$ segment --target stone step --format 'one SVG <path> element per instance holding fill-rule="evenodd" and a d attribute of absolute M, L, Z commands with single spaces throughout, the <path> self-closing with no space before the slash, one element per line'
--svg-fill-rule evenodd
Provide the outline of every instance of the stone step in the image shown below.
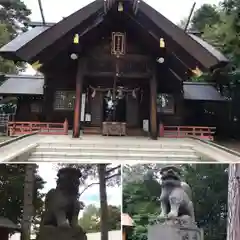
<path fill-rule="evenodd" d="M 93 159 L 91 160 L 98 159 L 105 159 L 103 160 L 110 159 L 122 160 L 126 161 L 126 159 L 137 160 L 152 160 L 154 161 L 161 160 L 161 158 L 168 159 L 175 159 L 184 160 L 193 159 L 198 160 L 201 158 L 195 154 L 190 153 L 188 154 L 179 154 L 161 153 L 162 152 L 148 154 L 140 153 L 121 153 L 115 152 L 117 153 L 107 152 L 103 153 L 95 152 L 33 152 L 30 157 L 31 159 L 36 158 L 55 158 L 60 159 L 58 158 L 75 159 Z"/>
<path fill-rule="evenodd" d="M 38 157 L 34 156 L 36 157 L 30 157 L 28 160 L 29 163 L 43 162 L 47 162 L 68 163 L 86 163 L 84 164 L 92 163 L 90 164 L 97 163 L 103 163 L 103 159 L 93 158 L 95 159 L 87 158 L 74 158 L 60 157 L 56 158 L 48 157 Z M 159 162 L 167 164 L 171 162 L 173 162 L 176 164 L 191 163 L 195 163 L 199 161 L 199 159 L 193 158 L 186 158 L 182 159 L 174 158 L 168 158 L 160 157 L 162 158 L 146 160 L 140 159 L 135 159 L 127 158 L 123 160 L 126 161 L 127 164 L 131 163 L 135 163 L 136 165 L 136 161 L 139 161 L 145 163 Z M 123 161 L 122 159 L 110 158 L 106 158 L 105 160 L 104 158 L 104 163 L 122 163 Z"/>
<path fill-rule="evenodd" d="M 59 146 L 43 147 L 41 146 L 36 148 L 36 152 L 79 152 L 83 153 L 88 152 L 93 152 L 104 153 L 109 152 L 114 153 L 142 153 L 147 154 L 158 153 L 177 154 L 197 154 L 195 153 L 197 152 L 192 149 L 176 148 L 143 148 L 115 147 L 104 147 L 94 146 L 96 147 L 88 146 L 62 146 L 64 147 Z"/>
<path fill-rule="evenodd" d="M 53 148 L 56 147 L 74 147 L 85 148 L 89 147 L 91 148 L 95 147 L 102 148 L 106 147 L 106 146 L 110 148 L 134 148 L 163 149 L 172 149 L 170 148 L 179 149 L 192 149 L 193 147 L 192 145 L 188 144 L 161 144 L 157 143 L 153 144 L 147 142 L 145 143 L 134 143 L 133 141 L 129 142 L 126 141 L 122 142 L 109 141 L 107 142 L 102 141 L 102 142 L 85 141 L 81 142 L 68 141 L 66 142 L 57 142 L 49 143 L 41 142 L 39 143 L 39 147 Z"/>

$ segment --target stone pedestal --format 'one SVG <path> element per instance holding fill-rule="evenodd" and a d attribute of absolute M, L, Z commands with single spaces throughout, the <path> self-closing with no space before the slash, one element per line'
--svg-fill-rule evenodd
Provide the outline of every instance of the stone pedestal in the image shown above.
<path fill-rule="evenodd" d="M 203 231 L 196 226 L 192 225 L 188 225 L 182 226 L 175 224 L 155 224 L 148 227 L 148 240 L 203 240 Z"/>
<path fill-rule="evenodd" d="M 40 228 L 39 234 L 37 238 L 37 240 L 87 240 L 87 236 L 86 235 L 81 228 L 81 227 L 78 228 L 62 227 L 44 226 Z"/>

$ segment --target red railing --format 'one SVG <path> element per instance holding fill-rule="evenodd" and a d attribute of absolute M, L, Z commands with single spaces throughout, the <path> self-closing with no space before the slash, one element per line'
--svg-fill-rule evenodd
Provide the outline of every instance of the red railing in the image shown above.
<path fill-rule="evenodd" d="M 8 125 L 8 132 L 9 136 L 14 136 L 18 135 L 27 134 L 35 132 L 38 132 L 39 134 L 48 135 L 67 135 L 68 133 L 68 122 L 66 118 L 64 122 L 65 123 L 61 123 L 41 122 L 9 122 Z"/>
<path fill-rule="evenodd" d="M 209 140 L 213 140 L 214 138 L 213 136 L 216 130 L 216 128 L 215 127 L 189 126 L 163 126 L 161 123 L 159 129 L 160 137 L 176 138 L 193 137 L 197 137 L 201 139 Z"/>

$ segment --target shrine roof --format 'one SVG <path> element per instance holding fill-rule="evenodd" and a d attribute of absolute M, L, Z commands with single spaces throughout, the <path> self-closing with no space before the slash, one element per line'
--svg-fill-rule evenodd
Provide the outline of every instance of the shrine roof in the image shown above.
<path fill-rule="evenodd" d="M 0 49 L 0 54 L 4 57 L 14 60 L 20 60 L 28 62 L 40 61 L 39 57 L 43 52 L 47 52 L 49 55 L 48 47 L 58 48 L 56 44 L 62 39 L 65 38 L 64 43 L 66 48 L 71 42 L 74 34 L 77 28 L 81 39 L 87 32 L 96 27 L 101 23 L 117 1 L 111 0 L 96 0 L 55 24 L 47 24 L 43 27 L 36 23 L 34 28 L 25 33 L 22 34 Z M 132 10 L 122 14 L 129 15 L 131 11 L 131 17 L 134 21 L 145 29 L 151 37 L 158 41 L 163 37 L 162 32 L 163 32 L 169 42 L 171 42 L 176 45 L 175 50 L 178 51 L 178 55 L 185 54 L 189 54 L 206 69 L 211 68 L 222 63 L 227 63 L 228 59 L 224 57 L 221 53 L 201 39 L 193 35 L 188 34 L 143 1 L 131 0 L 125 1 L 132 6 Z"/>
<path fill-rule="evenodd" d="M 19 75 L 5 75 L 5 80 L 0 86 L 0 95 L 43 95 L 44 77 L 40 76 Z"/>
<path fill-rule="evenodd" d="M 221 62 L 228 62 L 229 60 L 216 48 L 200 37 L 195 34 L 189 33 L 188 35 L 192 38 L 208 51 L 217 59 Z"/>
<path fill-rule="evenodd" d="M 20 50 L 22 48 L 32 40 L 45 31 L 50 28 L 47 26 L 39 26 L 32 28 L 32 29 L 22 33 L 17 37 L 5 45 L 0 49 L 0 52 L 3 52 L 6 56 L 7 54 L 9 59 L 10 58 L 16 60 L 22 60 L 21 57 L 17 57 L 16 52 Z"/>
<path fill-rule="evenodd" d="M 192 82 L 184 82 L 183 86 L 184 94 L 184 99 L 187 100 L 207 101 L 226 101 L 226 100 L 217 90 L 214 86 L 214 85 L 210 83 Z"/>

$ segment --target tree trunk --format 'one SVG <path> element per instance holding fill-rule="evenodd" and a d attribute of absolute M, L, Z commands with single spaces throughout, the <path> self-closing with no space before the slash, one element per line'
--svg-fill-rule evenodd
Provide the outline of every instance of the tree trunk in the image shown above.
<path fill-rule="evenodd" d="M 106 183 L 105 177 L 106 173 L 106 164 L 98 164 L 99 185 L 100 195 L 100 216 L 100 220 L 101 240 L 108 240 L 108 206 L 107 202 Z"/>
<path fill-rule="evenodd" d="M 35 164 L 26 164 L 25 173 L 24 193 L 24 199 L 23 212 L 22 229 L 21 240 L 28 240 L 30 239 L 31 231 L 31 222 L 33 215 L 33 194 L 35 178 L 34 177 L 36 166 Z"/>
<path fill-rule="evenodd" d="M 228 217 L 227 236 L 227 240 L 239 240 L 240 238 L 240 164 L 231 164 L 229 165 L 229 169 L 228 198 Z"/>

